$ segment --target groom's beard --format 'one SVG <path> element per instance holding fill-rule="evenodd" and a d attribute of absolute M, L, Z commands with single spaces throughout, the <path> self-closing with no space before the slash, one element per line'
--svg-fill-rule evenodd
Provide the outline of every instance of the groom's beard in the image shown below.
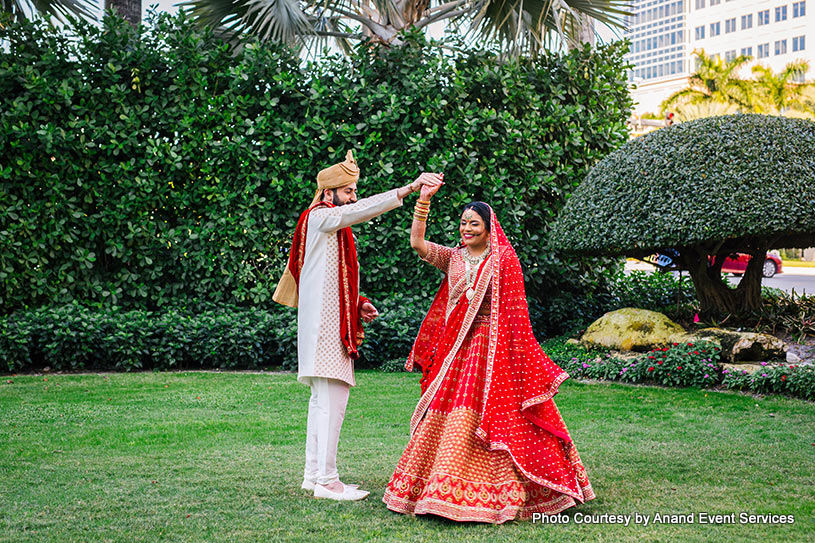
<path fill-rule="evenodd" d="M 334 206 L 341 206 L 345 204 L 345 202 L 342 202 L 338 197 L 337 193 L 333 191 L 332 198 L 332 202 Z"/>

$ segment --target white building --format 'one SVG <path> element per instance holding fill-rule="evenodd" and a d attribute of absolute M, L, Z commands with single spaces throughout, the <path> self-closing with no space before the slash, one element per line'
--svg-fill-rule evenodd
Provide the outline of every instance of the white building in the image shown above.
<path fill-rule="evenodd" d="M 806 60 L 812 65 L 807 79 L 815 78 L 815 0 L 634 0 L 631 8 L 635 15 L 628 20 L 629 29 L 625 34 L 632 42 L 632 50 L 627 58 L 633 66 L 629 74 L 635 114 L 659 111 L 659 104 L 672 93 L 688 86 L 688 78 L 695 68 L 693 50 L 703 50 L 707 54 L 729 59 L 741 54 L 752 56 L 755 61 L 744 68 L 741 75 L 749 78 L 751 65 L 759 62 L 778 72 L 791 61 Z"/>

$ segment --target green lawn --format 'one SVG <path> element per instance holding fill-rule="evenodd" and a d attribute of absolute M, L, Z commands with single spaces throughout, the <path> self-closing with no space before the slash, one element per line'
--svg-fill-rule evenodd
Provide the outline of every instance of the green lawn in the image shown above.
<path fill-rule="evenodd" d="M 804 541 L 815 536 L 814 506 L 815 466 L 815 404 L 781 397 L 762 398 L 692 389 L 675 390 L 608 384 L 566 382 L 556 399 L 584 461 L 598 498 L 569 512 L 572 522 L 564 526 L 514 522 L 499 526 L 460 524 L 436 518 L 413 518 L 389 512 L 381 501 L 382 491 L 407 440 L 408 421 L 418 394 L 417 375 L 359 372 L 359 386 L 352 391 L 340 445 L 340 471 L 345 481 L 358 483 L 373 493 L 367 500 L 350 504 L 317 500 L 300 490 L 307 393 L 291 374 L 185 373 L 21 376 L 1 377 L 0 386 L 0 542 L 141 542 L 172 541 L 208 542 L 325 541 L 491 541 Z M 575 514 L 635 514 L 768 513 L 794 515 L 794 525 L 669 525 L 575 524 Z"/>

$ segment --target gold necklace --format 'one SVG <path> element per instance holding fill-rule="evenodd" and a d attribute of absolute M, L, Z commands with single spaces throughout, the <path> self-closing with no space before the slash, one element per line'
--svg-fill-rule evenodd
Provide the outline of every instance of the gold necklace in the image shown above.
<path fill-rule="evenodd" d="M 465 263 L 465 270 L 467 285 L 467 289 L 465 293 L 468 299 L 471 300 L 475 292 L 475 278 L 478 270 L 482 262 L 489 256 L 490 250 L 489 243 L 486 248 L 479 257 L 474 257 L 469 253 L 469 249 L 465 246 L 462 256 Z"/>

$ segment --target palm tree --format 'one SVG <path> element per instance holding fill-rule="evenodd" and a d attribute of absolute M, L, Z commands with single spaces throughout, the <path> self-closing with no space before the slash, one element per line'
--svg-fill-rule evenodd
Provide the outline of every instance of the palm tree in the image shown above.
<path fill-rule="evenodd" d="M 815 113 L 811 104 L 811 95 L 807 91 L 812 88 L 814 84 L 802 82 L 809 68 L 808 62 L 801 60 L 787 64 L 781 72 L 775 75 L 769 67 L 761 65 L 754 66 L 751 71 L 756 75 L 755 80 L 757 88 L 757 113 L 783 114 L 793 111 L 807 113 Z"/>
<path fill-rule="evenodd" d="M 0 10 L 10 13 L 13 19 L 29 19 L 36 15 L 53 18 L 66 22 L 68 16 L 83 18 L 87 20 L 98 20 L 98 3 L 94 0 L 0 0 Z M 104 9 L 116 11 L 120 16 L 135 26 L 141 22 L 142 5 L 140 0 L 105 0 Z"/>
<path fill-rule="evenodd" d="M 675 114 L 674 122 L 683 122 L 695 119 L 715 116 L 732 114 L 738 112 L 738 107 L 732 104 L 712 101 L 705 101 L 707 102 L 677 104 L 671 111 Z"/>
<path fill-rule="evenodd" d="M 422 29 L 435 22 L 447 20 L 466 29 L 466 35 L 494 41 L 502 45 L 506 51 L 516 54 L 525 51 L 534 54 L 550 45 L 553 32 L 570 47 L 577 44 L 590 19 L 612 26 L 622 27 L 625 8 L 632 0 L 185 0 L 180 5 L 188 9 L 199 23 L 220 28 L 228 35 L 250 34 L 265 40 L 285 43 L 299 47 L 315 42 L 324 43 L 326 39 L 335 39 L 346 52 L 352 42 L 367 38 L 375 42 L 390 45 L 400 45 L 399 32 L 409 28 Z"/>
<path fill-rule="evenodd" d="M 0 0 L 0 11 L 10 13 L 13 20 L 24 20 L 32 18 L 35 14 L 39 14 L 49 18 L 53 17 L 61 21 L 65 22 L 68 16 L 80 17 L 87 19 L 94 19 L 97 5 L 94 0 Z"/>
<path fill-rule="evenodd" d="M 134 26 L 137 26 L 141 21 L 142 7 L 141 0 L 105 0 L 105 10 L 113 10 L 120 16 L 129 22 Z"/>
<path fill-rule="evenodd" d="M 749 81 L 738 78 L 738 71 L 747 63 L 751 61 L 752 57 L 744 55 L 737 56 L 731 60 L 723 60 L 717 56 L 707 56 L 703 50 L 693 52 L 697 59 L 697 67 L 695 72 L 690 76 L 688 88 L 677 91 L 664 100 L 660 106 L 662 113 L 684 106 L 712 102 L 734 106 L 740 110 L 749 111 L 753 109 L 755 98 Z"/>

